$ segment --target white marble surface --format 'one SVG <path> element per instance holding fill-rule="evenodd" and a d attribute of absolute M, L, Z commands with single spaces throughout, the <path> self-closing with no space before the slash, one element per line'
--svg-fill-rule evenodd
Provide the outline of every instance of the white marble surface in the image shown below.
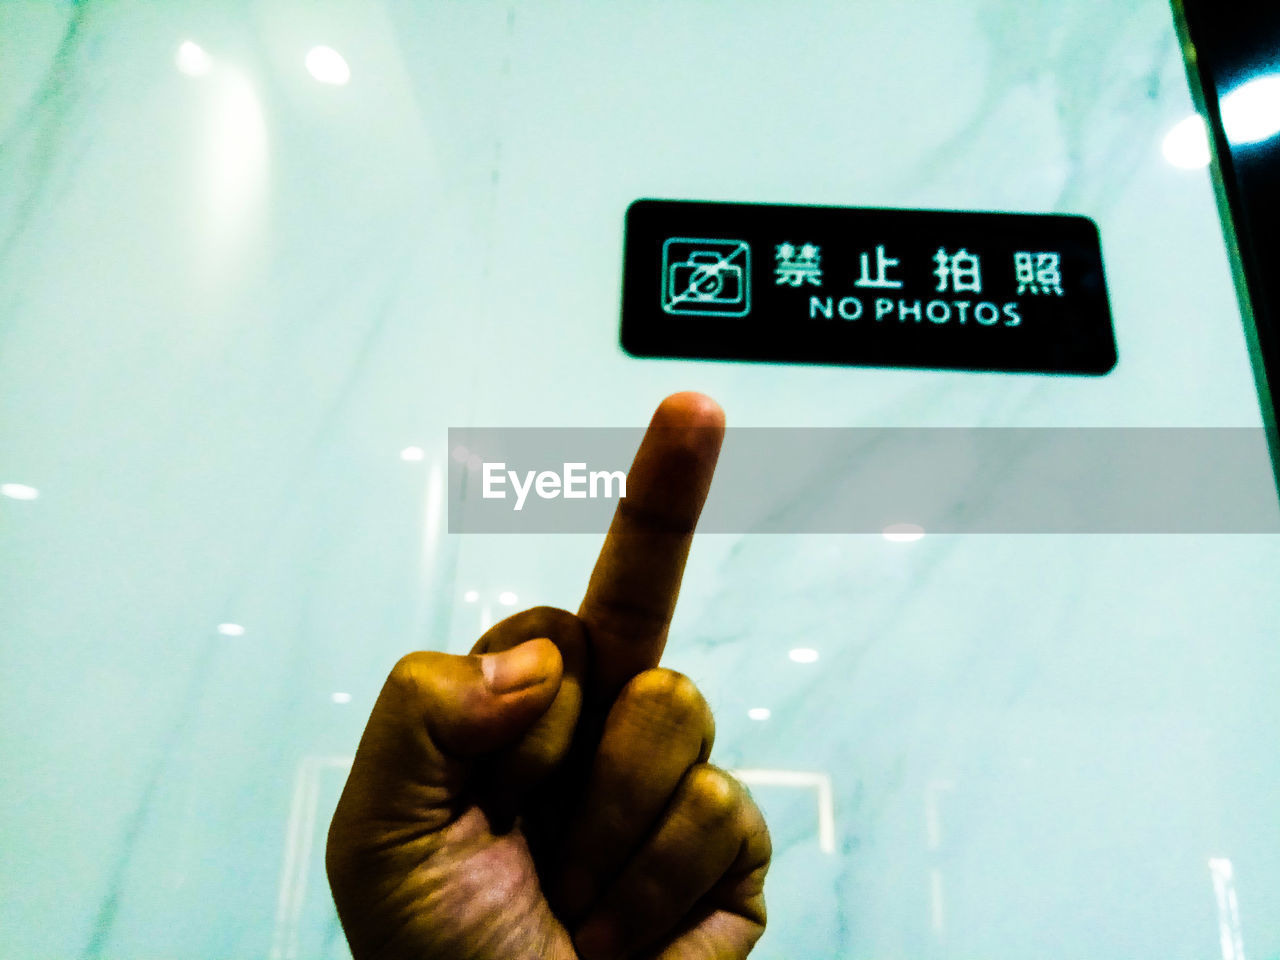
<path fill-rule="evenodd" d="M 0 956 L 15 958 L 343 956 L 319 858 L 286 870 L 298 770 L 350 753 L 384 672 L 408 648 L 466 649 L 509 589 L 525 604 L 577 606 L 597 537 L 456 537 L 441 531 L 429 504 L 449 425 L 639 426 L 666 392 L 694 387 L 720 399 L 732 425 L 1256 426 L 1259 414 L 1208 174 L 1168 166 L 1159 139 L 1192 108 L 1168 9 L 1161 3 L 720 3 L 242 3 L 4 3 L 0 25 L 0 480 L 38 487 L 36 501 L 0 500 Z M 777 848 L 762 958 L 1206 958 L 1224 956 L 1210 857 L 1232 861 L 1243 949 L 1256 960 L 1280 956 L 1280 777 L 1275 537 L 882 537 L 708 536 L 695 545 L 667 658 L 702 684 L 718 714 L 717 762 L 728 767 L 823 772 L 832 780 L 835 852 L 822 852 L 812 790 L 757 785 Z M 641 196 L 1081 213 L 1099 222 L 1121 362 L 1103 379 L 632 360 L 616 345 L 621 215 Z M 348 86 L 319 86 L 302 68 L 306 50 L 324 42 L 350 61 Z M 313 847 L 341 782 L 339 766 L 317 766 Z M 211 71 L 193 78 L 173 65 L 184 39 L 210 51 Z M 795 646 L 818 649 L 817 664 L 789 661 Z M 421 463 L 398 458 L 410 443 L 427 449 Z"/>

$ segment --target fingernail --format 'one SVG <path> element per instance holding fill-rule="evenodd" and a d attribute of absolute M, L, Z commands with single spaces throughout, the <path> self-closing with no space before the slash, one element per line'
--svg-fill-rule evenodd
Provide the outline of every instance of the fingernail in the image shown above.
<path fill-rule="evenodd" d="M 484 654 L 480 656 L 481 668 L 487 684 L 491 691 L 504 694 L 518 691 L 545 680 L 551 674 L 551 664 L 543 645 L 549 641 L 527 641 L 509 650 L 495 654 Z"/>
<path fill-rule="evenodd" d="M 581 929 L 575 940 L 575 945 L 583 960 L 609 960 L 616 955 L 616 936 L 612 926 L 607 920 L 598 918 L 592 920 Z"/>

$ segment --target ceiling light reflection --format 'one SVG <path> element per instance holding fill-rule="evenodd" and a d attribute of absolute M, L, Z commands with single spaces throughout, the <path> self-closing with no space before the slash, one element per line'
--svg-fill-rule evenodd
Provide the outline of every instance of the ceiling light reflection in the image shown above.
<path fill-rule="evenodd" d="M 423 461 L 426 452 L 420 447 L 415 446 L 411 446 L 403 449 L 400 454 L 402 460 L 407 461 Z"/>
<path fill-rule="evenodd" d="M 891 542 L 914 542 L 924 537 L 924 530 L 920 525 L 908 523 L 898 523 L 889 525 L 883 528 L 882 534 L 885 539 Z"/>
<path fill-rule="evenodd" d="M 39 497 L 39 493 L 38 489 L 21 483 L 4 483 L 0 485 L 0 494 L 6 497 L 17 500 L 33 500 Z"/>
<path fill-rule="evenodd" d="M 345 85 L 350 78 L 350 70 L 346 61 L 338 52 L 327 46 L 317 46 L 309 51 L 305 59 L 306 68 L 318 82 L 334 85 Z"/>
<path fill-rule="evenodd" d="M 771 717 L 771 712 L 768 708 L 760 707 L 756 707 L 748 710 L 748 717 L 753 720 L 762 721 L 767 720 Z"/>
<path fill-rule="evenodd" d="M 799 663 L 809 663 L 816 662 L 819 657 L 818 651 L 811 648 L 796 648 L 789 651 L 789 656 L 792 661 Z"/>
<path fill-rule="evenodd" d="M 183 42 L 179 47 L 175 55 L 175 62 L 177 67 L 181 72 L 190 76 L 199 76 L 207 74 L 212 64 L 212 59 L 206 51 L 197 44 L 189 40 Z"/>
<path fill-rule="evenodd" d="M 233 623 L 223 623 L 218 625 L 217 632 L 224 636 L 242 636 L 245 632 L 245 628 L 241 625 Z"/>
<path fill-rule="evenodd" d="M 1220 107 L 1224 131 L 1230 143 L 1234 145 L 1255 143 L 1270 138 L 1280 131 L 1280 75 L 1272 74 L 1255 78 L 1246 82 L 1221 98 Z"/>
<path fill-rule="evenodd" d="M 464 601 L 468 603 L 473 603 L 477 601 L 479 597 L 479 592 L 476 590 L 467 590 L 464 595 Z"/>
<path fill-rule="evenodd" d="M 518 598 L 514 592 L 509 591 L 500 592 L 498 599 L 499 603 L 506 606 L 511 606 L 517 604 Z"/>
<path fill-rule="evenodd" d="M 350 702 L 352 698 L 350 693 L 341 691 L 332 693 L 331 698 L 332 702 L 336 704 L 345 704 Z"/>
<path fill-rule="evenodd" d="M 225 283 L 225 278 L 247 264 L 263 225 L 269 166 L 269 147 L 265 113 L 249 74 L 229 66 L 211 75 L 207 95 L 199 111 L 204 141 L 194 191 L 201 209 L 202 231 L 208 246 L 202 258 L 209 282 Z"/>
<path fill-rule="evenodd" d="M 1195 169 L 1207 166 L 1210 161 L 1209 145 L 1206 128 L 1203 120 L 1197 113 L 1185 118 L 1174 126 L 1165 137 L 1162 143 L 1162 152 L 1166 160 L 1174 166 L 1185 169 Z"/>

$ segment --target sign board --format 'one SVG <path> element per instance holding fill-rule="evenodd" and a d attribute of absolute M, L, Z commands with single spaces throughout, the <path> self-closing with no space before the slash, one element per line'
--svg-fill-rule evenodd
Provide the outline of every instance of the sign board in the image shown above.
<path fill-rule="evenodd" d="M 1095 375 L 1109 373 L 1117 359 L 1096 224 L 1082 216 L 1006 213 L 926 211 L 647 200 L 632 203 L 626 217 L 621 343 L 632 356 Z"/>

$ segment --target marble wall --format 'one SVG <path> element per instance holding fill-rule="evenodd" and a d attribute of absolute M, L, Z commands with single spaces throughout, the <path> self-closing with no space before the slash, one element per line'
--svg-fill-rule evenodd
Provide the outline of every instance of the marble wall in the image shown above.
<path fill-rule="evenodd" d="M 1259 411 L 1208 170 L 1170 165 L 1161 138 L 1193 109 L 1169 10 L 1163 2 L 833 2 L 415 3 L 410 0 L 10 3 L 0 5 L 0 481 L 14 485 L 0 506 L 0 955 L 10 959 L 344 957 L 322 870 L 323 832 L 365 716 L 390 665 L 410 648 L 461 651 L 494 619 L 537 602 L 576 608 L 600 538 L 589 536 L 449 535 L 438 505 L 448 426 L 641 426 L 665 393 L 698 388 L 722 402 L 732 426 L 1258 426 Z M 1280 717 L 1275 536 L 1137 536 L 704 536 L 694 548 L 666 662 L 697 679 L 718 714 L 716 762 L 742 772 L 770 821 L 775 847 L 763 960 L 806 958 L 1280 958 Z M 637 197 L 1079 213 L 1099 223 L 1120 361 L 1104 378 L 637 360 L 618 348 L 621 216 Z M 317 44 L 337 49 L 350 67 L 346 84 L 318 83 L 304 61 Z"/>

